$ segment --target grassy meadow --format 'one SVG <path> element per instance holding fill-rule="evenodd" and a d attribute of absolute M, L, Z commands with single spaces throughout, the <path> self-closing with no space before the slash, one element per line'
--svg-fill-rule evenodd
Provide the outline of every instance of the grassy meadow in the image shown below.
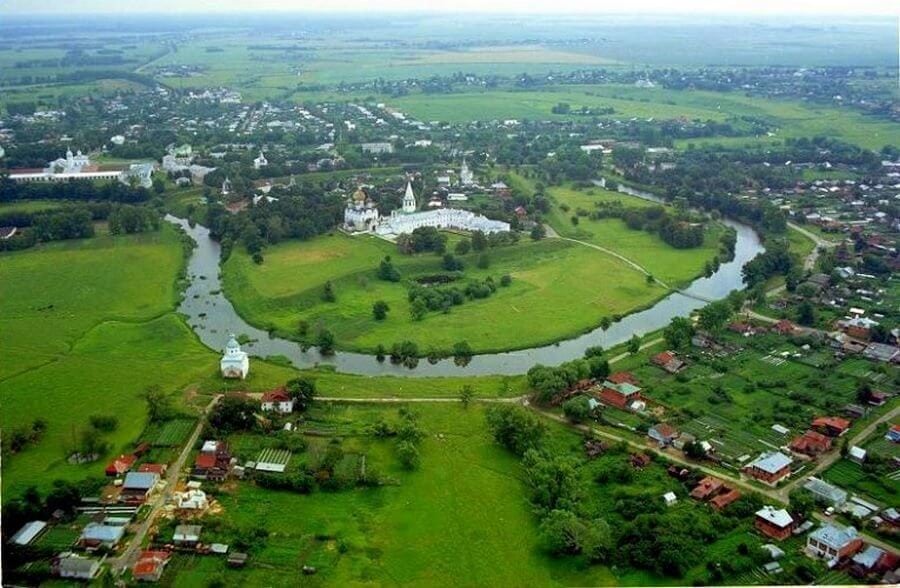
<path fill-rule="evenodd" d="M 223 286 L 238 310 L 249 322 L 295 337 L 299 321 L 304 320 L 312 327 L 321 325 L 332 331 L 340 348 L 373 351 L 380 343 L 388 347 L 396 341 L 413 340 L 424 353 L 431 349 L 449 351 L 456 342 L 467 340 L 477 352 L 528 347 L 576 335 L 597 325 L 602 318 L 622 314 L 653 301 L 666 292 L 659 285 L 646 285 L 645 276 L 608 254 L 577 244 L 552 239 L 534 243 L 526 239 L 516 245 L 489 250 L 490 266 L 486 269 L 476 268 L 477 253 L 463 256 L 466 280 L 512 275 L 511 285 L 482 300 L 469 300 L 445 314 L 430 311 L 421 322 L 411 319 L 406 284 L 380 281 L 375 273 L 383 256 L 390 255 L 405 280 L 443 272 L 440 257 L 430 254 L 407 256 L 398 254 L 394 245 L 369 236 L 353 237 L 335 233 L 304 242 L 286 242 L 267 249 L 264 264 L 256 265 L 245 252 L 236 250 L 224 266 Z M 372 316 L 372 304 L 381 299 L 391 307 L 386 320 L 377 322 Z M 332 281 L 337 301 L 331 304 L 320 299 L 325 281 Z"/>
<path fill-rule="evenodd" d="M 687 249 L 677 249 L 668 245 L 658 236 L 645 231 L 629 229 L 623 220 L 615 218 L 593 220 L 588 217 L 579 217 L 579 225 L 572 225 L 571 218 L 578 210 L 593 211 L 599 203 L 618 201 L 629 207 L 644 207 L 654 205 L 646 200 L 599 188 L 578 189 L 565 186 L 549 188 L 548 193 L 554 201 L 548 220 L 555 230 L 562 236 L 580 240 L 612 250 L 635 262 L 671 287 L 684 286 L 702 273 L 706 262 L 714 258 L 719 250 L 719 238 L 724 232 L 719 224 L 711 224 L 702 247 Z M 568 211 L 562 210 L 563 206 L 569 207 Z"/>

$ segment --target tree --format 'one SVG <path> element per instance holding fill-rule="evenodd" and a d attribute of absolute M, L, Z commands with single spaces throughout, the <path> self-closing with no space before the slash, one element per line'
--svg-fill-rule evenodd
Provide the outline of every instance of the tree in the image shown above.
<path fill-rule="evenodd" d="M 460 255 L 464 255 L 468 254 L 472 246 L 471 240 L 467 239 L 463 239 L 456 244 L 455 249 L 456 254 Z"/>
<path fill-rule="evenodd" d="M 285 389 L 294 401 L 299 410 L 306 410 L 311 404 L 316 394 L 316 390 L 315 381 L 308 377 L 299 377 L 291 380 L 286 383 Z"/>
<path fill-rule="evenodd" d="M 229 433 L 237 431 L 250 430 L 254 428 L 256 424 L 255 412 L 257 404 L 246 396 L 234 394 L 235 395 L 227 395 L 216 404 L 209 416 L 209 424 L 223 433 Z"/>
<path fill-rule="evenodd" d="M 537 241 L 542 240 L 546 235 L 546 231 L 543 225 L 539 223 L 536 223 L 530 232 L 530 236 L 532 240 Z"/>
<path fill-rule="evenodd" d="M 485 235 L 482 231 L 474 231 L 471 236 L 471 246 L 474 251 L 479 252 L 486 250 L 488 246 L 488 241 Z"/>
<path fill-rule="evenodd" d="M 157 194 L 162 194 L 165 190 L 165 184 L 163 180 L 157 177 L 152 180 L 152 185 L 153 191 Z"/>
<path fill-rule="evenodd" d="M 709 304 L 700 310 L 698 323 L 701 328 L 713 332 L 721 330 L 732 315 L 732 309 L 727 300 L 721 300 Z"/>
<path fill-rule="evenodd" d="M 464 408 L 468 408 L 469 405 L 474 398 L 475 394 L 475 390 L 472 386 L 467 384 L 463 386 L 460 390 L 460 400 L 464 407 Z"/>
<path fill-rule="evenodd" d="M 477 267 L 481 269 L 487 269 L 489 266 L 489 258 L 486 253 L 482 253 L 478 258 L 477 263 Z"/>
<path fill-rule="evenodd" d="M 400 273 L 393 264 L 390 256 L 386 256 L 380 263 L 377 274 L 380 280 L 395 282 L 399 282 L 401 278 L 401 274 Z"/>
<path fill-rule="evenodd" d="M 420 298 L 416 298 L 410 305 L 410 312 L 411 318 L 415 321 L 419 321 L 423 319 L 427 311 L 427 307 L 424 301 Z"/>
<path fill-rule="evenodd" d="M 400 440 L 397 445 L 397 454 L 402 466 L 408 470 L 413 470 L 418 468 L 420 464 L 420 455 L 418 450 L 412 442 Z"/>
<path fill-rule="evenodd" d="M 317 337 L 316 342 L 320 354 L 325 355 L 333 355 L 335 348 L 335 336 L 328 330 L 323 328 L 319 330 Z"/>
<path fill-rule="evenodd" d="M 528 450 L 538 446 L 546 431 L 546 425 L 535 415 L 523 407 L 515 405 L 497 405 L 490 408 L 487 413 L 487 423 L 495 440 L 501 445 L 518 455 L 522 455 Z"/>
<path fill-rule="evenodd" d="M 802 519 L 807 519 L 811 515 L 815 508 L 815 500 L 813 495 L 809 492 L 802 488 L 793 490 L 789 494 L 789 506 L 791 513 Z"/>
<path fill-rule="evenodd" d="M 330 280 L 325 283 L 322 294 L 322 300 L 326 302 L 336 302 L 336 297 L 332 283 Z"/>
<path fill-rule="evenodd" d="M 808 300 L 804 300 L 799 305 L 797 311 L 797 322 L 804 326 L 813 326 L 816 321 L 816 315 L 814 307 Z"/>
<path fill-rule="evenodd" d="M 154 384 L 146 388 L 142 394 L 147 405 L 149 419 L 152 423 L 167 419 L 172 413 L 172 405 L 171 398 L 163 392 L 159 385 Z"/>
<path fill-rule="evenodd" d="M 503 287 L 507 287 L 511 285 L 512 279 L 510 275 L 509 274 L 505 274 L 501 276 L 500 281 L 500 286 Z"/>
<path fill-rule="evenodd" d="M 685 317 L 674 317 L 665 329 L 663 334 L 667 344 L 672 349 L 680 349 L 686 347 L 690 342 L 694 334 L 694 329 L 692 321 Z"/>
<path fill-rule="evenodd" d="M 381 321 L 385 319 L 389 310 L 388 304 L 382 300 L 377 300 L 373 305 L 373 315 L 376 321 Z"/>
<path fill-rule="evenodd" d="M 565 401 L 562 406 L 563 412 L 569 420 L 575 423 L 580 423 L 590 418 L 591 410 L 588 398 L 584 396 L 578 396 Z"/>
<path fill-rule="evenodd" d="M 542 544 L 547 551 L 557 555 L 576 554 L 580 552 L 580 535 L 583 527 L 582 523 L 574 513 L 569 510 L 553 509 L 542 519 L 539 529 L 539 536 Z"/>
<path fill-rule="evenodd" d="M 525 469 L 526 479 L 531 495 L 531 502 L 540 510 L 547 512 L 557 509 L 573 509 L 579 505 L 581 494 L 581 478 L 578 471 L 577 462 L 574 458 L 567 456 L 555 455 L 539 451 L 535 449 L 528 449 L 523 456 L 523 465 Z"/>
<path fill-rule="evenodd" d="M 640 337 L 636 334 L 629 340 L 627 348 L 628 352 L 632 354 L 636 354 L 640 350 L 641 342 Z"/>

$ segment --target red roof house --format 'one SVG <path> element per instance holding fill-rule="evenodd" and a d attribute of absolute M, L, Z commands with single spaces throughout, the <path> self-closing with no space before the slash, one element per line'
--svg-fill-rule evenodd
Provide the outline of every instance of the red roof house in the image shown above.
<path fill-rule="evenodd" d="M 164 475 L 167 469 L 167 464 L 149 463 L 144 463 L 139 466 L 137 471 L 141 473 L 155 473 L 160 475 L 160 476 Z"/>
<path fill-rule="evenodd" d="M 117 476 L 125 473 L 129 471 L 138 458 L 134 455 L 121 455 L 116 458 L 106 467 L 105 472 L 107 476 Z"/>
<path fill-rule="evenodd" d="M 816 431 L 808 430 L 791 442 L 789 447 L 793 451 L 810 456 L 815 456 L 828 451 L 831 447 L 831 438 Z"/>
<path fill-rule="evenodd" d="M 132 570 L 134 579 L 141 581 L 148 581 L 155 582 L 160 580 L 165 566 L 169 562 L 170 554 L 168 551 L 162 551 L 144 550 L 140 555 Z"/>
<path fill-rule="evenodd" d="M 773 326 L 773 330 L 778 333 L 783 335 L 787 335 L 793 333 L 796 328 L 794 324 L 790 321 L 786 319 L 782 319 Z"/>
<path fill-rule="evenodd" d="M 727 490 L 713 497 L 708 503 L 716 510 L 721 510 L 737 500 L 741 497 L 741 493 L 737 489 L 727 488 Z"/>
<path fill-rule="evenodd" d="M 851 424 L 849 420 L 839 417 L 819 417 L 812 421 L 812 428 L 822 433 L 831 437 L 837 437 L 843 434 L 850 428 Z"/>
<path fill-rule="evenodd" d="M 700 500 L 705 500 L 713 496 L 723 488 L 723 482 L 716 478 L 708 476 L 701 480 L 699 484 L 691 491 L 690 496 L 695 499 Z"/>
<path fill-rule="evenodd" d="M 636 378 L 629 372 L 625 371 L 611 373 L 607 378 L 608 381 L 618 384 L 627 383 L 631 384 L 635 386 L 640 386 L 640 385 Z"/>
<path fill-rule="evenodd" d="M 685 363 L 677 357 L 675 353 L 671 351 L 664 351 L 654 356 L 651 360 L 652 363 L 670 373 L 675 373 L 684 367 Z"/>

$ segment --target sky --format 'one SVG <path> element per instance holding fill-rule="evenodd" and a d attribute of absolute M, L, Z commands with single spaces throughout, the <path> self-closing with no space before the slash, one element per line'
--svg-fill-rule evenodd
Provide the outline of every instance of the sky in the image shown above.
<path fill-rule="evenodd" d="M 900 15 L 900 0 L 626 0 L 490 0 L 383 0 L 255 0 L 251 3 L 244 0 L 156 0 L 68 0 L 53 2 L 42 0 L 0 0 L 0 13 L 53 13 L 57 14 L 142 12 L 147 13 L 176 12 L 187 13 L 285 11 L 312 12 L 444 12 L 452 13 L 481 12 L 518 14 L 527 13 L 555 13 L 696 14 L 700 15 L 737 14 L 888 15 Z"/>

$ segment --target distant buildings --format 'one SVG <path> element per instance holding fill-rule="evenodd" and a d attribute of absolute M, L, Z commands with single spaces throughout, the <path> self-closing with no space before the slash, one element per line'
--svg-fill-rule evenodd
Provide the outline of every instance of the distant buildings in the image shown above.
<path fill-rule="evenodd" d="M 373 232 L 380 236 L 391 239 L 403 234 L 411 233 L 418 228 L 431 227 L 439 229 L 454 229 L 468 231 L 480 231 L 487 234 L 499 232 L 509 232 L 510 226 L 506 222 L 489 219 L 466 210 L 446 208 L 417 212 L 417 202 L 411 185 L 408 181 L 403 199 L 401 209 L 392 211 L 389 217 L 381 217 L 374 205 L 361 190 L 357 190 L 345 209 L 344 220 L 344 228 L 353 232 Z"/>

